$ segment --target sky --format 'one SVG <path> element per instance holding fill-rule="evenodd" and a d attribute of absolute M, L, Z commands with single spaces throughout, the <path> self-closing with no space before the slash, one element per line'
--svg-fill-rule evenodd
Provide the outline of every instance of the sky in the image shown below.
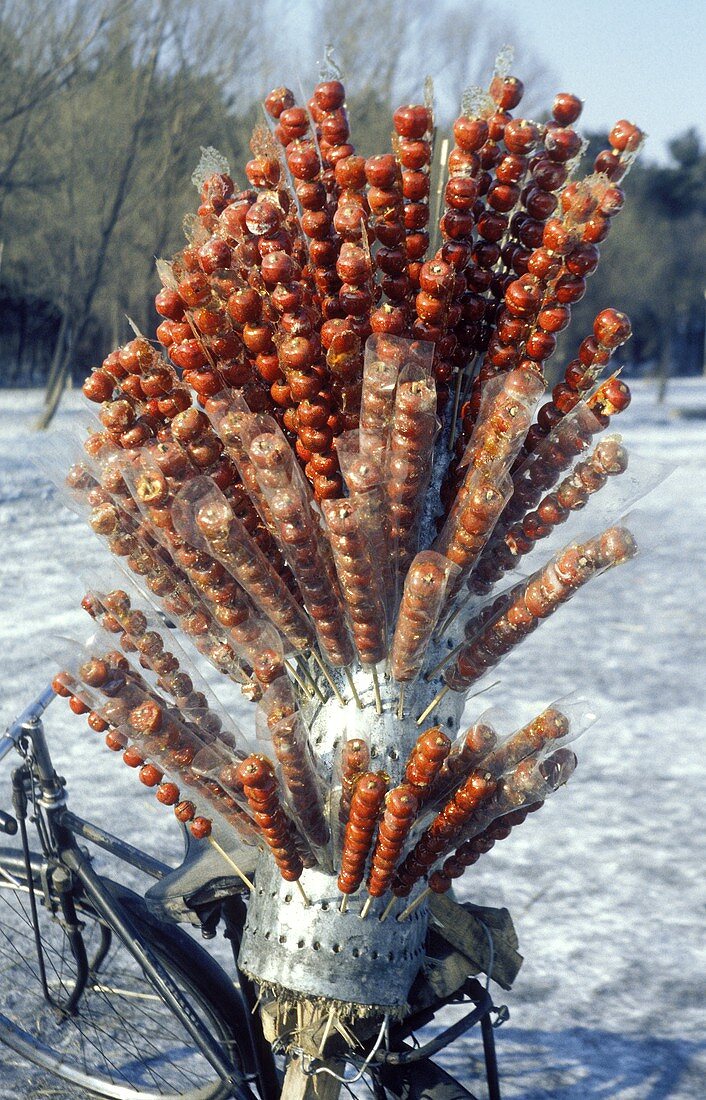
<path fill-rule="evenodd" d="M 706 144 L 706 0 L 571 0 L 494 0 L 493 10 L 513 24 L 524 40 L 550 65 L 561 82 L 561 90 L 572 91 L 585 100 L 582 125 L 585 130 L 607 129 L 617 118 L 626 117 L 640 125 L 648 134 L 645 156 L 660 161 L 667 157 L 666 141 L 694 125 Z"/>
<path fill-rule="evenodd" d="M 532 55 L 554 74 L 547 88 L 575 92 L 585 101 L 582 130 L 608 130 L 619 117 L 636 122 L 649 136 L 642 157 L 663 162 L 668 159 L 667 141 L 691 127 L 698 129 L 706 146 L 706 0 L 581 0 L 428 0 L 424 27 L 420 29 L 416 63 L 426 65 L 434 77 L 442 113 L 452 119 L 462 90 L 455 87 L 457 74 L 437 68 L 430 32 L 447 33 L 454 20 L 444 18 L 457 9 L 472 21 L 477 10 L 480 23 L 478 42 L 484 39 L 487 26 L 495 24 L 502 38 L 516 48 L 517 60 L 512 70 L 523 77 L 523 56 Z M 313 60 L 322 58 L 321 14 L 329 0 L 267 0 L 272 24 L 279 29 L 270 46 L 277 81 L 296 81 L 294 73 L 299 71 L 306 87 L 317 75 Z M 412 40 L 416 35 L 414 13 L 419 4 L 407 6 L 407 0 L 390 0 L 409 13 Z M 469 76 L 472 83 L 486 84 L 491 72 L 474 70 L 471 62 Z M 355 85 L 355 73 L 343 74 L 351 90 Z M 385 34 L 384 22 L 377 30 Z"/>

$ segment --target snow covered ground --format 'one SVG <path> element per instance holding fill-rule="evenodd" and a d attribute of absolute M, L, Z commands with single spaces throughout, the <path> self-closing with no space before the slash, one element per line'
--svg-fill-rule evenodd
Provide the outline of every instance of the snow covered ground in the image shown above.
<path fill-rule="evenodd" d="M 540 707 L 578 687 L 596 701 L 602 717 L 578 745 L 580 768 L 568 787 L 466 875 L 461 893 L 483 905 L 507 905 L 513 914 L 525 962 L 513 992 L 495 997 L 510 1006 L 511 1018 L 496 1035 L 506 1100 L 590 1100 L 609 1097 L 619 1100 L 702 1100 L 706 1093 L 706 950 L 704 942 L 706 836 L 703 813 L 706 768 L 703 736 L 705 647 L 703 625 L 706 434 L 706 384 L 696 379 L 672 382 L 665 405 L 657 406 L 652 383 L 636 383 L 633 404 L 618 426 L 636 452 L 680 465 L 678 471 L 644 503 L 654 543 L 641 560 L 604 578 L 549 621 L 501 668 L 502 682 L 488 701 L 513 707 L 534 700 Z M 3 666 L 0 721 L 9 721 L 48 680 L 40 644 L 44 632 L 87 634 L 88 620 L 79 607 L 78 569 L 104 564 L 104 551 L 86 528 L 63 507 L 29 460 L 39 440 L 29 431 L 42 396 L 0 391 L 0 639 Z M 171 817 L 64 707 L 56 703 L 47 719 L 53 753 L 68 780 L 72 806 L 81 814 L 165 857 L 178 855 L 179 839 Z M 44 1096 L 45 1075 L 2 1065 L 6 1054 L 0 1049 L 0 1098 Z M 479 1041 L 473 1032 L 441 1060 L 473 1088 Z M 80 402 L 71 394 L 58 416 L 58 426 L 69 424 Z M 676 418 L 674 408 L 702 408 L 705 417 Z"/>

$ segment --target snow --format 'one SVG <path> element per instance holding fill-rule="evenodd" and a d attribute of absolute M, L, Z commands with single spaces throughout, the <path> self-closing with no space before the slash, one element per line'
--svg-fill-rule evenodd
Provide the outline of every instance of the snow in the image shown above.
<path fill-rule="evenodd" d="M 706 1094 L 706 1036 L 704 1026 L 706 951 L 703 943 L 705 834 L 702 824 L 706 764 L 702 738 L 704 645 L 703 617 L 706 429 L 706 382 L 692 379 L 671 382 L 665 405 L 657 405 L 651 382 L 636 382 L 632 407 L 614 424 L 631 448 L 648 458 L 677 463 L 679 469 L 643 503 L 641 527 L 648 527 L 648 551 L 634 563 L 601 579 L 549 621 L 501 668 L 502 683 L 484 701 L 524 713 L 531 702 L 541 707 L 578 687 L 599 707 L 600 719 L 578 744 L 579 768 L 571 783 L 467 874 L 458 893 L 483 905 L 506 905 L 513 915 L 525 961 L 513 991 L 494 996 L 510 1007 L 511 1019 L 496 1034 L 505 1100 L 612 1098 L 625 1100 L 700 1099 Z M 105 565 L 105 552 L 81 521 L 66 510 L 31 463 L 31 454 L 44 442 L 30 431 L 41 401 L 39 393 L 1 391 L 0 396 L 0 521 L 3 537 L 0 561 L 0 640 L 3 656 L 2 723 L 10 720 L 49 679 L 40 641 L 46 632 L 87 635 L 90 623 L 79 607 L 78 571 Z M 172 817 L 60 702 L 46 716 L 56 766 L 67 776 L 72 809 L 165 858 L 178 858 L 180 842 Z M 483 1096 L 478 1076 L 479 1037 L 473 1031 L 438 1060 Z M 38 1071 L 8 1068 L 3 1071 L 0 1097 L 30 1096 L 43 1079 Z M 80 403 L 73 393 L 59 412 L 58 427 L 71 425 Z M 676 417 L 678 408 L 704 411 L 704 416 Z"/>

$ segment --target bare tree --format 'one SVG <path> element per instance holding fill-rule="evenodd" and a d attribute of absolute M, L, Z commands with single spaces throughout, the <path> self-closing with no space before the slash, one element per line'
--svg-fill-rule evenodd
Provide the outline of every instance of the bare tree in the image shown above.
<path fill-rule="evenodd" d="M 124 2 L 100 5 L 93 0 L 79 0 L 74 4 L 58 5 L 46 0 L 4 0 L 0 4 L 0 215 L 9 192 L 37 186 L 37 181 L 23 175 L 23 161 L 36 143 L 46 121 L 48 102 L 74 79 L 80 67 L 89 63 L 111 21 L 118 16 Z M 50 186 L 51 180 L 44 180 L 44 186 Z"/>
<path fill-rule="evenodd" d="M 130 190 L 144 130 L 149 116 L 151 95 L 161 54 L 167 42 L 168 0 L 162 0 L 147 10 L 140 40 L 133 44 L 128 36 L 118 35 L 119 25 L 115 28 L 118 54 L 115 71 L 105 74 L 99 71 L 95 78 L 97 86 L 104 76 L 126 75 L 128 82 L 122 89 L 122 140 L 115 145 L 112 159 L 107 149 L 106 166 L 110 170 L 105 179 L 105 194 L 88 239 L 78 239 L 75 231 L 68 234 L 68 254 L 57 258 L 59 299 L 62 310 L 62 323 L 46 389 L 44 408 L 37 424 L 38 429 L 46 428 L 54 416 L 70 373 L 73 348 L 80 342 L 90 321 L 93 302 L 100 286 L 112 239 L 118 227 Z M 69 104 L 73 131 L 68 163 L 60 187 L 66 206 L 68 226 L 90 227 L 90 222 L 79 216 L 79 203 L 87 200 L 87 190 L 81 186 L 81 173 L 86 171 L 88 159 L 77 160 L 85 124 L 81 111 L 88 103 L 84 97 Z M 131 10 L 126 9 L 122 18 L 132 20 L 140 13 L 136 3 Z M 114 104 L 104 99 L 101 106 L 114 115 Z M 137 46 L 137 55 L 129 48 Z"/>

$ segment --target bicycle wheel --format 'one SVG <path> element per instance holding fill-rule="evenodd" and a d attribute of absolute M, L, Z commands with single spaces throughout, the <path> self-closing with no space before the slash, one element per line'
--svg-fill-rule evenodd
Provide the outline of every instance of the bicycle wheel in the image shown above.
<path fill-rule="evenodd" d="M 156 993 L 123 943 L 110 932 L 85 899 L 74 899 L 90 966 L 89 979 L 72 1015 L 63 1015 L 46 1002 L 42 991 L 29 902 L 29 889 L 21 851 L 0 849 L 0 988 L 3 992 L 0 1020 L 0 1041 L 13 1049 L 20 1059 L 27 1059 L 76 1086 L 112 1100 L 154 1100 L 158 1097 L 185 1100 L 220 1100 L 230 1094 L 184 1028 Z M 247 1015 L 224 971 L 182 930 L 156 921 L 139 895 L 111 882 L 111 889 L 134 917 L 151 950 L 178 985 L 209 1030 L 232 1056 L 238 1054 L 236 1031 L 244 1046 L 249 1043 Z M 72 991 L 78 970 L 62 924 L 48 909 L 41 874 L 41 857 L 31 857 L 48 986 L 54 999 L 66 1000 Z M 244 1070 L 251 1065 L 245 1049 Z"/>

